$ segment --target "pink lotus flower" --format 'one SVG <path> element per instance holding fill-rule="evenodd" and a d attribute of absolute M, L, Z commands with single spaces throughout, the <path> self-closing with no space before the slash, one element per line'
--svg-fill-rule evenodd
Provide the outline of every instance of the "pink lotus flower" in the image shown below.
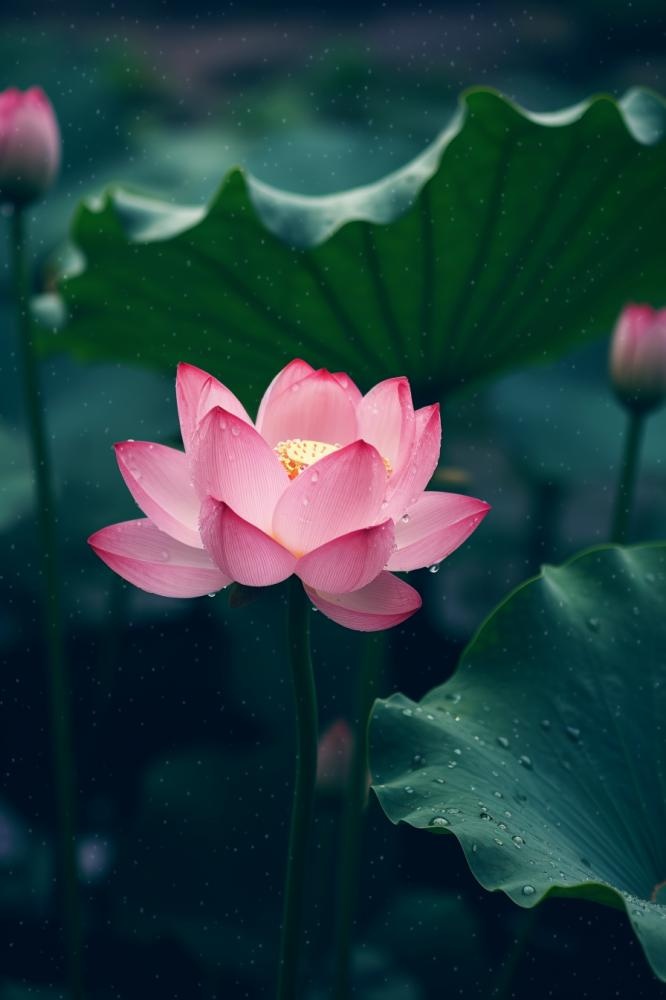
<path fill-rule="evenodd" d="M 0 93 L 0 201 L 18 205 L 23 205 L 41 196 L 50 186 L 58 170 L 61 146 L 59 129 L 51 103 L 40 88 L 33 87 L 24 92 L 12 87 Z"/>
<path fill-rule="evenodd" d="M 296 573 L 314 605 L 340 625 L 363 631 L 381 630 L 401 623 L 421 606 L 416 590 L 392 573 L 436 564 L 466 540 L 490 509 L 485 502 L 456 494 L 424 491 L 439 459 L 441 428 L 438 404 L 414 411 L 408 380 L 400 377 L 381 382 L 364 396 L 347 375 L 314 370 L 305 361 L 294 360 L 277 375 L 262 398 L 255 424 L 232 392 L 209 374 L 185 363 L 179 366 L 176 389 L 184 452 L 153 443 L 129 441 L 116 445 L 117 460 L 125 482 L 146 518 L 105 527 L 88 540 L 97 554 L 120 576 L 148 592 L 171 597 L 194 597 L 221 589 L 233 581 L 250 586 L 273 585 Z"/>
<path fill-rule="evenodd" d="M 611 377 L 616 393 L 624 405 L 640 412 L 647 412 L 660 404 L 666 395 L 666 309 L 656 310 L 649 305 L 631 304 L 624 308 L 617 322 L 612 338 L 610 362 Z"/>

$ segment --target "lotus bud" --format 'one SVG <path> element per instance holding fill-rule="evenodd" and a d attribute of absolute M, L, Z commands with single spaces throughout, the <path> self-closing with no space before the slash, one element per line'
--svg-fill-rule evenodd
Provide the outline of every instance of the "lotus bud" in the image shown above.
<path fill-rule="evenodd" d="M 615 392 L 623 406 L 637 413 L 644 414 L 659 406 L 666 397 L 666 309 L 657 310 L 646 304 L 630 304 L 625 307 L 616 324 L 612 339 L 610 358 L 610 375 Z"/>
<path fill-rule="evenodd" d="M 61 146 L 58 124 L 50 101 L 40 88 L 33 87 L 24 92 L 12 87 L 0 93 L 0 202 L 18 207 L 40 198 L 52 184 L 59 166 Z"/>
<path fill-rule="evenodd" d="M 338 719 L 323 732 L 319 740 L 317 762 L 317 787 L 322 791 L 337 793 L 344 792 L 348 781 L 355 742 L 353 733 L 348 723 L 343 719 Z"/>

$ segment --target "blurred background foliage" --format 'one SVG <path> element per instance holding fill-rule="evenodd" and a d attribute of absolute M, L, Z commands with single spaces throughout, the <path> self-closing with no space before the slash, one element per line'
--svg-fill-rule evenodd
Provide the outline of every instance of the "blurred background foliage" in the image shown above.
<path fill-rule="evenodd" d="M 43 365 L 44 389 L 57 478 L 79 777 L 79 865 L 84 894 L 90 995 L 96 999 L 257 997 L 271 996 L 293 752 L 289 681 L 284 655 L 283 596 L 278 588 L 250 606 L 231 610 L 226 596 L 189 602 L 166 602 L 126 587 L 93 559 L 84 539 L 99 526 L 134 515 L 109 445 L 126 437 L 172 441 L 178 435 L 172 377 L 126 365 L 82 363 L 56 356 Z M 0 86 L 40 84 L 49 92 L 62 124 L 65 161 L 56 191 L 30 213 L 36 292 L 51 291 L 71 217 L 79 200 L 116 180 L 176 202 L 204 203 L 228 168 L 241 163 L 263 181 L 302 193 L 323 194 L 375 180 L 420 152 L 447 124 L 462 88 L 490 84 L 532 110 L 554 110 L 601 90 L 618 96 L 633 84 L 666 91 L 663 9 L 657 2 L 439 5 L 277 9 L 268 3 L 215 11 L 159 2 L 97 10 L 86 4 L 37 2 L 2 16 Z M 493 504 L 493 517 L 434 575 L 418 574 L 425 610 L 390 637 L 390 653 L 378 693 L 401 690 L 414 699 L 449 676 L 461 649 L 491 607 L 544 561 L 560 561 L 588 543 L 606 540 L 623 422 L 605 381 L 606 344 L 601 340 L 539 369 L 508 373 L 444 407 L 444 448 L 436 485 L 482 496 Z M 56 999 L 62 977 L 53 914 L 53 810 L 30 485 L 4 268 L 0 300 L 0 743 L 3 765 L 0 810 L 0 1000 Z M 481 894 L 453 843 L 389 826 L 371 799 L 355 960 L 356 995 L 367 1000 L 428 1000 L 447 995 L 492 997 L 524 918 L 503 897 Z M 658 988 L 620 914 L 563 900 L 545 907 L 516 970 L 513 991 L 518 997 L 589 995 L 658 996 Z M 312 874 L 309 996 L 326 996 L 339 801 L 322 796 L 316 820 L 320 862 Z M 351 714 L 361 640 L 316 616 L 315 651 L 323 723 Z M 665 537 L 663 416 L 650 425 L 633 533 L 636 539 Z"/>

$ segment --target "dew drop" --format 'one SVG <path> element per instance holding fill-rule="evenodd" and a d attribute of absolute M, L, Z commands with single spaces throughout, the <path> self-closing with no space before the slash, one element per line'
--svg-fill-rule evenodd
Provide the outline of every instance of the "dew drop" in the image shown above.
<path fill-rule="evenodd" d="M 529 896 L 533 895 L 536 891 L 533 885 L 526 884 L 522 888 L 522 894 L 525 896 Z"/>
<path fill-rule="evenodd" d="M 514 835 L 511 839 L 513 844 L 519 849 L 523 847 L 525 842 L 522 837 L 518 835 Z"/>
<path fill-rule="evenodd" d="M 408 513 L 404 513 L 401 518 L 401 522 L 405 524 L 409 523 L 410 517 Z"/>
<path fill-rule="evenodd" d="M 406 794 L 410 794 L 410 795 L 414 793 L 414 788 L 411 786 L 405 786 L 404 790 Z"/>
<path fill-rule="evenodd" d="M 567 735 L 572 742 L 576 743 L 580 741 L 581 733 L 580 729 L 572 726 L 566 726 L 565 731 Z"/>
<path fill-rule="evenodd" d="M 436 827 L 447 827 L 450 825 L 448 820 L 442 816 L 434 816 L 430 822 L 430 825 Z"/>
<path fill-rule="evenodd" d="M 510 744 L 508 739 L 504 736 L 497 736 L 497 743 L 503 748 L 508 748 Z"/>
<path fill-rule="evenodd" d="M 403 716 L 410 717 L 414 714 L 411 708 L 406 708 L 402 710 L 402 712 Z"/>
<path fill-rule="evenodd" d="M 519 763 L 524 767 L 528 769 L 532 769 L 533 765 L 530 757 L 526 755 L 521 755 L 519 758 Z"/>
<path fill-rule="evenodd" d="M 233 436 L 238 437 L 240 432 L 239 427 L 235 424 L 233 424 L 231 428 L 231 432 Z"/>

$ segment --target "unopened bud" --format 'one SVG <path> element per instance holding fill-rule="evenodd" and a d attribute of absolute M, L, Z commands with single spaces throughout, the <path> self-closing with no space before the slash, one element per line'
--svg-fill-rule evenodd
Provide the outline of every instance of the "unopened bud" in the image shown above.
<path fill-rule="evenodd" d="M 61 145 L 60 134 L 56 118 L 50 101 L 40 88 L 33 87 L 24 92 L 12 87 L 0 93 L 0 203 L 22 206 L 42 196 L 51 185 L 59 168 Z"/>
<path fill-rule="evenodd" d="M 617 322 L 612 339 L 610 359 L 610 370 L 613 387 L 620 401 L 625 407 L 638 413 L 646 413 L 660 405 L 666 397 L 666 309 L 656 310 L 645 304 L 629 304 L 622 312 Z"/>

